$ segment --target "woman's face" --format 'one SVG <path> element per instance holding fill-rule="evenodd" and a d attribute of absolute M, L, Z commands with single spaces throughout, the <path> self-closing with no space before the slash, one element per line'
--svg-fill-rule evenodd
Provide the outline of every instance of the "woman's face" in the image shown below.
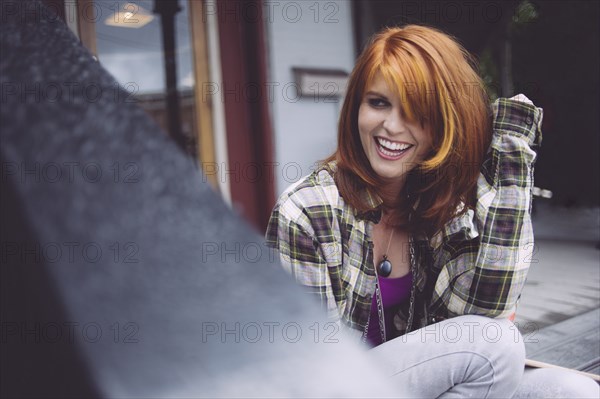
<path fill-rule="evenodd" d="M 432 146 L 432 138 L 428 131 L 419 122 L 409 123 L 402 115 L 402 101 L 395 91 L 391 90 L 381 75 L 377 74 L 371 84 L 367 86 L 359 108 L 358 117 L 358 127 L 363 148 L 373 170 L 382 178 L 393 184 L 403 184 L 408 172 L 417 166 L 428 154 Z"/>

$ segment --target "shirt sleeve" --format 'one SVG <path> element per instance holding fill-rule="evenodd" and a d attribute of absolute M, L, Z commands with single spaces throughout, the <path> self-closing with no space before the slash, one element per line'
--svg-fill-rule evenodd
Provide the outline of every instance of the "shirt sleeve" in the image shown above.
<path fill-rule="evenodd" d="M 478 178 L 476 208 L 455 219 L 432 239 L 435 268 L 440 271 L 435 283 L 432 304 L 437 304 L 437 312 L 447 317 L 468 314 L 478 314 L 490 317 L 506 317 L 513 313 L 525 282 L 534 251 L 534 239 L 531 220 L 533 173 L 537 147 L 541 144 L 541 126 L 543 110 L 527 103 L 506 99 L 499 99 L 493 105 L 493 134 L 492 141 Z"/>
<path fill-rule="evenodd" d="M 338 312 L 327 265 L 326 257 L 320 244 L 315 238 L 315 233 L 306 209 L 294 203 L 292 199 L 281 198 L 276 205 L 272 212 L 265 235 L 266 245 L 277 250 L 282 267 L 293 276 L 296 281 L 303 287 L 306 292 L 315 296 L 331 317 L 337 316 Z"/>

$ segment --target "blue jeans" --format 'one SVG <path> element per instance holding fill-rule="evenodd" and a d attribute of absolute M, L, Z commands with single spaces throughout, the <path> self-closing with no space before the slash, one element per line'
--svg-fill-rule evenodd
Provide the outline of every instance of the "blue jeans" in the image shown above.
<path fill-rule="evenodd" d="M 399 397 L 416 398 L 503 398 L 566 397 L 570 398 L 589 397 L 598 398 L 600 392 L 595 381 L 575 373 L 546 369 L 524 370 L 525 349 L 523 339 L 515 325 L 507 320 L 468 315 L 450 319 L 434 324 L 387 342 L 372 349 L 370 353 L 388 376 Z"/>

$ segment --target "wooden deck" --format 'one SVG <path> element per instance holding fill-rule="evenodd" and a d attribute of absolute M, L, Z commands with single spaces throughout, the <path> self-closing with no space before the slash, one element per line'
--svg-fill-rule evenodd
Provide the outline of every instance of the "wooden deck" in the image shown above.
<path fill-rule="evenodd" d="M 596 374 L 600 374 L 600 251 L 597 247 L 600 237 L 600 209 L 573 209 L 555 208 L 541 205 L 538 209 L 533 219 L 537 250 L 533 257 L 528 278 L 517 311 L 516 323 L 525 339 L 528 358 Z"/>
<path fill-rule="evenodd" d="M 595 248 L 595 243 L 588 241 L 571 241 L 540 239 L 535 242 L 538 250 L 533 259 L 538 261 L 531 265 L 528 278 L 519 303 L 516 321 L 520 329 L 542 328 L 570 318 L 600 307 L 600 251 Z"/>
<path fill-rule="evenodd" d="M 600 319 L 600 309 L 596 309 L 576 316 L 551 326 L 546 327 L 534 333 L 524 336 L 526 347 L 527 358 L 595 374 L 600 376 L 600 331 L 598 327 Z"/>

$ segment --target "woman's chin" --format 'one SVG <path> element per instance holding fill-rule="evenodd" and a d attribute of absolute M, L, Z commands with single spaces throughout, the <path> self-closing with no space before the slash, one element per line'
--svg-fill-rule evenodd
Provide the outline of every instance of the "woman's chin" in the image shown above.
<path fill-rule="evenodd" d="M 386 181 L 387 182 L 392 183 L 404 180 L 406 173 L 402 173 L 401 171 L 395 170 L 389 170 L 389 168 L 374 168 L 375 173 L 382 179 Z"/>
<path fill-rule="evenodd" d="M 375 173 L 381 178 L 387 180 L 396 180 L 403 179 L 406 175 L 409 170 L 412 169 L 413 164 L 409 165 L 405 165 L 404 163 L 398 163 L 394 165 L 383 165 L 378 162 L 371 162 L 371 166 Z"/>

